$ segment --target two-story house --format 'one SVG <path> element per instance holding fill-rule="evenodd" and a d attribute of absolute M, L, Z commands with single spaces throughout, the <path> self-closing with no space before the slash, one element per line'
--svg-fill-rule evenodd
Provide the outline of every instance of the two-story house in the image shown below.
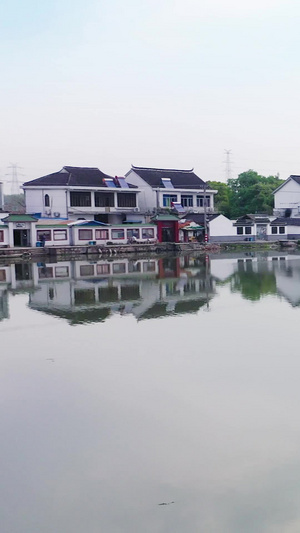
<path fill-rule="evenodd" d="M 291 175 L 288 179 L 273 192 L 274 196 L 274 215 L 278 217 L 300 217 L 300 176 L 296 175 Z"/>
<path fill-rule="evenodd" d="M 126 221 L 140 221 L 138 198 L 139 190 L 135 184 L 129 184 L 124 177 L 112 177 L 102 172 L 97 168 L 86 168 L 65 166 L 59 171 L 27 182 L 23 184 L 26 206 L 26 213 L 32 214 L 39 218 L 51 218 L 78 219 L 83 218 L 113 224 L 117 224 Z"/>
<path fill-rule="evenodd" d="M 130 170 L 125 176 L 128 182 L 138 187 L 140 191 L 139 200 L 139 205 L 141 212 L 149 214 L 161 209 L 174 208 L 181 212 L 194 212 L 203 213 L 205 209 L 209 213 L 214 212 L 214 196 L 218 191 L 210 189 L 194 172 L 193 169 L 189 170 L 161 169 L 132 166 Z"/>

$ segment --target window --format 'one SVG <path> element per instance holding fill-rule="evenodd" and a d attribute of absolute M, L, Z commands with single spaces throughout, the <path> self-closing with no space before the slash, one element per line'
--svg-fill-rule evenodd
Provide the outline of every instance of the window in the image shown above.
<path fill-rule="evenodd" d="M 49 207 L 50 205 L 50 198 L 48 194 L 45 194 L 44 199 L 44 205 L 45 207 Z"/>
<path fill-rule="evenodd" d="M 204 207 L 204 196 L 202 195 L 197 195 L 196 202 L 197 200 L 197 207 Z M 206 207 L 210 207 L 210 196 L 206 196 Z"/>
<path fill-rule="evenodd" d="M 5 282 L 6 280 L 6 271 L 3 269 L 1 269 L 0 272 L 0 282 Z"/>
<path fill-rule="evenodd" d="M 102 274 L 100 275 L 106 274 L 110 274 L 110 265 L 108 264 L 97 264 L 96 268 L 97 270 L 97 274 Z"/>
<path fill-rule="evenodd" d="M 118 207 L 136 207 L 136 194 L 134 193 L 118 193 L 117 196 L 117 201 Z"/>
<path fill-rule="evenodd" d="M 238 228 L 237 226 L 237 235 L 243 235 L 243 227 L 239 226 Z"/>
<path fill-rule="evenodd" d="M 181 195 L 181 205 L 184 207 L 193 207 L 193 196 L 191 195 Z"/>
<path fill-rule="evenodd" d="M 111 238 L 114 239 L 124 239 L 125 235 L 125 233 L 123 229 L 113 229 L 111 232 Z"/>
<path fill-rule="evenodd" d="M 94 289 L 74 289 L 74 301 L 75 305 L 84 305 L 91 304 L 95 303 L 95 293 Z"/>
<path fill-rule="evenodd" d="M 54 299 L 54 288 L 50 287 L 48 293 L 49 295 L 49 299 L 52 300 Z"/>
<path fill-rule="evenodd" d="M 252 233 L 252 228 L 250 227 L 245 227 L 245 234 L 248 235 Z"/>
<path fill-rule="evenodd" d="M 154 229 L 152 228 L 142 228 L 142 239 L 150 239 L 154 238 Z"/>
<path fill-rule="evenodd" d="M 140 238 L 140 232 L 138 228 L 135 228 L 131 229 L 127 229 L 127 239 L 135 238 L 138 239 Z"/>
<path fill-rule="evenodd" d="M 52 278 L 53 278 L 53 268 L 51 267 L 39 267 L 38 269 L 38 273 L 39 279 Z"/>
<path fill-rule="evenodd" d="M 143 271 L 146 272 L 154 272 L 155 270 L 155 263 L 154 261 L 150 261 L 148 262 L 144 262 L 143 265 Z"/>
<path fill-rule="evenodd" d="M 169 189 L 173 189 L 174 187 L 172 183 L 170 178 L 162 178 L 162 180 L 161 180 L 164 187 Z"/>
<path fill-rule="evenodd" d="M 68 277 L 69 275 L 69 267 L 67 266 L 58 266 L 60 267 L 55 267 L 55 277 L 60 278 Z"/>
<path fill-rule="evenodd" d="M 90 207 L 91 205 L 91 193 L 87 192 L 76 192 L 72 191 L 74 192 L 70 192 L 70 205 L 73 207 Z"/>
<path fill-rule="evenodd" d="M 95 234 L 96 241 L 97 240 L 108 240 L 109 237 L 109 233 L 107 229 L 96 229 Z"/>
<path fill-rule="evenodd" d="M 54 230 L 53 233 L 53 239 L 54 241 L 58 241 L 67 240 L 67 230 Z"/>
<path fill-rule="evenodd" d="M 90 276 L 94 275 L 94 265 L 90 264 L 86 265 L 81 265 L 80 268 L 80 275 L 83 276 Z"/>
<path fill-rule="evenodd" d="M 79 240 L 92 240 L 93 238 L 93 233 L 92 229 L 79 229 L 78 236 L 79 236 Z"/>
<path fill-rule="evenodd" d="M 277 234 L 278 232 L 278 227 L 276 226 L 272 226 L 271 233 L 273 234 Z"/>
<path fill-rule="evenodd" d="M 2 230 L 0 230 L 0 242 L 4 242 L 4 231 Z"/>
<path fill-rule="evenodd" d="M 163 207 L 171 207 L 172 202 L 177 202 L 177 195 L 170 195 L 164 194 L 163 197 Z"/>
<path fill-rule="evenodd" d="M 285 232 L 285 227 L 279 227 L 279 234 L 284 234 Z"/>
<path fill-rule="evenodd" d="M 95 195 L 95 207 L 114 207 L 114 193 L 112 193 L 106 192 L 108 193 L 100 192 L 96 192 Z"/>
<path fill-rule="evenodd" d="M 141 263 L 139 262 L 129 261 L 128 264 L 128 272 L 141 272 Z"/>
<path fill-rule="evenodd" d="M 37 240 L 42 241 L 40 240 L 51 241 L 52 239 L 52 234 L 51 230 L 37 230 Z"/>
<path fill-rule="evenodd" d="M 126 271 L 126 267 L 125 263 L 113 263 L 113 273 L 125 273 Z"/>

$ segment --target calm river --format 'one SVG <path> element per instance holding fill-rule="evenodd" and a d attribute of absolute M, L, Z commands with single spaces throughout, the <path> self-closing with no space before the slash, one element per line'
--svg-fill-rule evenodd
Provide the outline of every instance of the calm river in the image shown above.
<path fill-rule="evenodd" d="M 300 358 L 299 354 L 300 296 L 300 254 L 286 255 L 275 253 L 249 254 L 127 259 L 30 264 L 0 264 L 1 466 L 1 533 L 300 533 Z"/>

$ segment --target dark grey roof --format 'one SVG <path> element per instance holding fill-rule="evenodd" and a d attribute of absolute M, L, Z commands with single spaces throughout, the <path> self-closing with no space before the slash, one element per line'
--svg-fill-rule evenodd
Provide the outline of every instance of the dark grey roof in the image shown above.
<path fill-rule="evenodd" d="M 238 225 L 249 226 L 254 225 L 254 223 L 261 223 L 266 224 L 270 222 L 269 218 L 267 215 L 261 214 L 248 214 L 238 218 L 234 224 L 234 226 Z"/>
<path fill-rule="evenodd" d="M 165 169 L 147 168 L 141 167 L 137 167 L 132 165 L 132 170 L 137 174 L 147 183 L 154 188 L 164 188 L 162 181 L 162 179 L 170 178 L 172 184 L 174 188 L 191 189 L 203 189 L 206 183 L 196 175 L 193 171 L 193 169 L 187 170 Z M 207 191 L 209 188 L 207 186 Z"/>
<path fill-rule="evenodd" d="M 300 176 L 298 175 L 292 175 L 291 174 L 290 179 L 292 179 L 298 183 L 300 186 Z"/>
<path fill-rule="evenodd" d="M 204 224 L 204 214 L 202 213 L 188 213 L 181 218 L 184 220 L 189 220 L 195 222 L 195 223 L 203 226 Z M 217 214 L 206 214 L 208 221 L 211 221 L 219 216 L 218 212 Z"/>
<path fill-rule="evenodd" d="M 270 225 L 273 226 L 283 225 L 296 226 L 300 226 L 300 218 L 293 217 L 289 218 L 285 217 L 277 218 L 273 221 L 272 221 Z"/>
<path fill-rule="evenodd" d="M 104 179 L 114 179 L 113 177 L 105 174 L 97 168 L 78 167 L 64 166 L 62 170 L 24 183 L 24 187 L 29 186 L 65 187 L 70 187 L 74 186 L 85 187 L 105 187 Z M 130 188 L 137 188 L 133 185 L 129 185 Z M 119 187 L 118 182 L 116 187 Z"/>

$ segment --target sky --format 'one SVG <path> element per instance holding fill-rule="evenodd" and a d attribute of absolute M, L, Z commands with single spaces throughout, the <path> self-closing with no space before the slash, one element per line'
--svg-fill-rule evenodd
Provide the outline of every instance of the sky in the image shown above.
<path fill-rule="evenodd" d="M 23 182 L 57 171 L 65 165 L 95 167 L 111 175 L 124 175 L 132 165 L 161 168 L 194 168 L 198 176 L 205 180 L 226 181 L 227 177 L 236 178 L 240 172 L 252 169 L 265 176 L 279 174 L 283 180 L 291 174 L 300 174 L 299 132 L 300 126 L 300 110 L 299 31 L 300 3 L 296 0 L 171 0 L 106 0 L 54 0 L 42 2 L 38 0 L 3 0 L 0 8 L 1 72 L 0 95 L 0 180 L 6 182 L 6 193 L 11 185 L 11 165 L 18 165 L 18 179 Z M 230 175 L 226 170 L 226 150 L 230 150 Z"/>

